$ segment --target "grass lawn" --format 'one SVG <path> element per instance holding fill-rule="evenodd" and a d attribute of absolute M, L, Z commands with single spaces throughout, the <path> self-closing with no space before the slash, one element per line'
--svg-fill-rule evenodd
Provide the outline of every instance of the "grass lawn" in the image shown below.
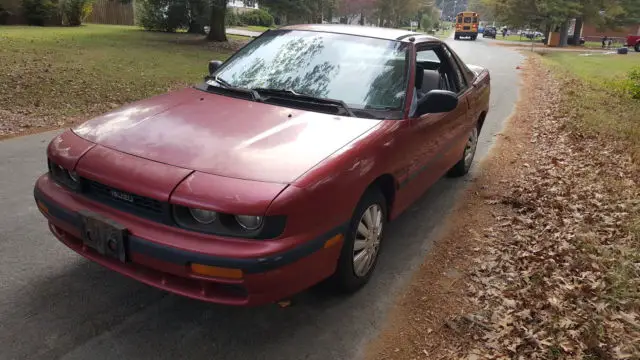
<path fill-rule="evenodd" d="M 48 28 L 17 26 L 0 26 L 0 104 L 0 137 L 2 134 L 2 122 L 23 118 L 38 119 L 49 123 L 28 126 L 49 126 L 104 112 L 116 106 L 199 81 L 206 74 L 208 61 L 214 59 L 226 59 L 242 41 L 234 36 L 229 44 L 208 44 L 199 36 L 184 33 L 170 34 L 143 31 L 136 27 L 100 25 L 87 25 L 74 28 Z"/>
<path fill-rule="evenodd" d="M 640 58 L 637 54 L 621 55 L 606 55 L 599 53 L 595 53 L 589 56 L 582 56 L 576 53 L 554 52 L 546 54 L 543 58 L 548 66 L 559 74 L 565 85 L 567 100 L 570 104 L 568 108 L 572 109 L 573 120 L 570 124 L 575 127 L 583 133 L 599 136 L 605 136 L 613 141 L 623 141 L 635 160 L 640 163 L 640 105 L 640 99 L 633 99 L 628 91 L 628 87 L 631 83 L 629 73 L 633 68 L 640 69 Z"/>
<path fill-rule="evenodd" d="M 607 55 L 600 53 L 594 53 L 589 56 L 583 56 L 579 53 L 561 52 L 554 52 L 545 56 L 545 59 L 549 60 L 567 70 L 568 70 L 586 80 L 601 82 L 608 80 L 619 80 L 625 78 L 629 71 L 636 66 L 640 66 L 640 58 L 637 54 L 621 55 Z"/>

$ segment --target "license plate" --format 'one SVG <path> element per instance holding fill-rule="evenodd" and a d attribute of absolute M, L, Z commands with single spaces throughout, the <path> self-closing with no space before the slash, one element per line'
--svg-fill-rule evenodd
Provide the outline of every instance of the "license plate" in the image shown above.
<path fill-rule="evenodd" d="M 94 213 L 84 211 L 80 213 L 82 220 L 82 240 L 85 245 L 95 250 L 102 255 L 117 259 L 122 262 L 126 262 L 126 249 L 127 229 L 123 226 L 111 220 Z"/>

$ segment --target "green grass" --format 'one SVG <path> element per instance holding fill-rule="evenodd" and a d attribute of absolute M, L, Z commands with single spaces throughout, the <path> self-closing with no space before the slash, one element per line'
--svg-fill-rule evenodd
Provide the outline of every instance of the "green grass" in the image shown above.
<path fill-rule="evenodd" d="M 594 82 L 601 82 L 607 80 L 612 80 L 612 81 L 624 79 L 632 68 L 636 66 L 640 66 L 640 57 L 634 54 L 624 56 L 618 55 L 605 55 L 601 53 L 594 53 L 589 56 L 584 56 L 578 53 L 562 52 L 554 52 L 545 56 L 545 59 L 550 60 L 565 69 L 581 77 L 582 79 Z"/>
<path fill-rule="evenodd" d="M 171 34 L 142 31 L 138 27 L 98 25 L 88 25 L 74 28 L 49 28 L 17 26 L 0 26 L 0 65 L 0 109 L 22 116 L 42 117 L 56 121 L 96 114 L 106 111 L 118 105 L 165 92 L 170 89 L 195 83 L 206 74 L 208 61 L 215 59 L 226 59 L 231 53 L 231 46 L 209 45 L 198 36 L 183 33 Z"/>
<path fill-rule="evenodd" d="M 601 53 L 595 53 L 589 56 L 582 56 L 576 53 L 558 52 L 549 52 L 543 58 L 546 64 L 559 75 L 559 79 L 563 82 L 564 94 L 565 99 L 558 99 L 566 103 L 567 115 L 571 120 L 568 124 L 580 133 L 588 135 L 607 138 L 617 142 L 622 142 L 637 164 L 640 164 L 640 103 L 640 99 L 633 99 L 629 91 L 630 82 L 629 75 L 630 71 L 635 68 L 640 68 L 640 57 L 634 54 L 626 55 L 605 55 Z"/>

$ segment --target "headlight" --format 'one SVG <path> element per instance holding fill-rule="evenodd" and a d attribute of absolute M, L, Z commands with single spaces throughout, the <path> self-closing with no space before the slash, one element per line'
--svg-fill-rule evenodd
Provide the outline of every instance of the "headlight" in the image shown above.
<path fill-rule="evenodd" d="M 172 210 L 173 220 L 178 227 L 189 230 L 207 234 L 249 239 L 263 240 L 275 238 L 284 232 L 286 221 L 286 216 L 279 215 L 273 216 L 261 216 L 239 215 L 216 211 L 201 209 L 197 207 L 190 207 L 179 205 L 172 205 Z"/>
<path fill-rule="evenodd" d="M 76 191 L 80 190 L 81 186 L 81 179 L 79 175 L 74 171 L 70 171 L 59 165 L 54 163 L 49 160 L 48 165 L 51 176 L 55 181 L 63 185 L 72 190 Z"/>
<path fill-rule="evenodd" d="M 264 219 L 260 216 L 259 216 L 258 216 L 236 215 L 235 218 L 239 225 L 243 228 L 247 230 L 253 231 L 259 229 L 262 224 L 263 220 Z"/>
<path fill-rule="evenodd" d="M 74 171 L 68 171 L 69 178 L 74 182 L 76 183 L 80 183 L 80 176 Z"/>
<path fill-rule="evenodd" d="M 203 224 L 209 224 L 213 223 L 216 219 L 217 217 L 217 213 L 213 211 L 203 210 L 201 209 L 189 208 L 189 211 L 191 215 L 198 223 Z"/>

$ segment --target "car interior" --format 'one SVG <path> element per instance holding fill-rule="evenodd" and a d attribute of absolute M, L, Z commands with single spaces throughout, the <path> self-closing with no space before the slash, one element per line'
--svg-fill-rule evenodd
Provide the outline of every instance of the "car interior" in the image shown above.
<path fill-rule="evenodd" d="M 461 90 L 458 85 L 458 81 L 456 77 L 456 72 L 442 50 L 438 48 L 430 48 L 432 49 L 418 50 L 416 61 L 416 75 L 415 84 L 418 99 L 424 97 L 429 91 L 438 89 L 451 91 L 457 93 Z"/>

